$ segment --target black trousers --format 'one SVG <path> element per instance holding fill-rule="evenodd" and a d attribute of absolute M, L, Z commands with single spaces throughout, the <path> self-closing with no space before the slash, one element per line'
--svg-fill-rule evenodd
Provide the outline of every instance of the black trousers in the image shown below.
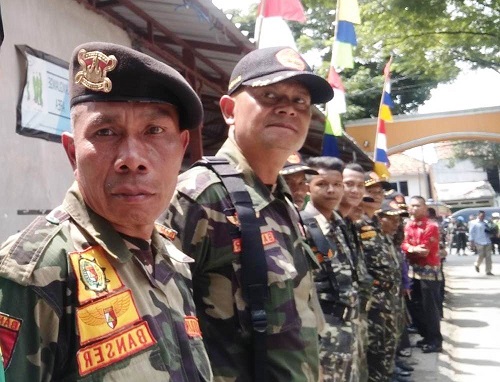
<path fill-rule="evenodd" d="M 408 303 L 408 308 L 414 324 L 426 343 L 441 346 L 442 344 L 442 336 L 440 330 L 440 317 L 441 319 L 440 306 L 442 301 L 441 296 L 441 282 L 427 280 L 413 279 L 412 294 L 412 299 Z"/>

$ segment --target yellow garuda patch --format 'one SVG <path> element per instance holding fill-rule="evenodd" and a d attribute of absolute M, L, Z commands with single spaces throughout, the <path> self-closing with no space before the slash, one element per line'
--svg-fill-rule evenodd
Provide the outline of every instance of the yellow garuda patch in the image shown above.
<path fill-rule="evenodd" d="M 136 325 L 126 330 L 113 335 L 104 340 L 80 349 L 77 353 L 77 359 L 80 376 L 84 376 L 109 365 L 120 361 L 156 344 L 156 341 L 152 335 L 147 322 L 143 321 Z"/>
<path fill-rule="evenodd" d="M 360 233 L 361 240 L 370 239 L 376 236 L 376 232 L 374 231 L 366 231 L 368 232 L 364 232 Z"/>
<path fill-rule="evenodd" d="M 375 229 L 374 227 L 370 225 L 365 225 L 367 226 L 362 226 L 361 229 L 361 231 L 371 231 Z"/>
<path fill-rule="evenodd" d="M 116 271 L 109 261 L 103 248 L 99 246 L 93 246 L 82 252 L 73 252 L 69 254 L 70 262 L 77 279 L 77 291 L 79 304 L 82 305 L 90 301 L 115 291 L 122 288 L 123 284 Z"/>
<path fill-rule="evenodd" d="M 84 345 L 89 342 L 101 339 L 113 333 L 130 326 L 140 320 L 140 317 L 136 307 L 130 290 L 126 290 L 117 294 L 109 296 L 95 302 L 90 303 L 76 310 L 76 315 L 77 325 L 80 337 L 80 344 Z"/>

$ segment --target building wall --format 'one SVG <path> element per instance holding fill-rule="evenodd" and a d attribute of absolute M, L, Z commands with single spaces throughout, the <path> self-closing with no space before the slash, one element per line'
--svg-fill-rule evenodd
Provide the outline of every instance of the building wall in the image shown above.
<path fill-rule="evenodd" d="M 4 241 L 9 235 L 23 229 L 35 216 L 24 215 L 22 211 L 31 210 L 49 210 L 60 204 L 67 189 L 72 184 L 73 174 L 61 144 L 16 134 L 16 107 L 22 88 L 23 77 L 25 73 L 25 60 L 17 51 L 14 45 L 26 45 L 69 62 L 71 54 L 75 46 L 88 41 L 109 41 L 129 46 L 131 42 L 125 31 L 73 0 L 2 0 L 2 17 L 4 25 L 5 39 L 0 50 L 0 154 L 1 161 L 0 176 L 2 183 L 0 190 L 0 242 Z"/>
<path fill-rule="evenodd" d="M 431 171 L 433 174 L 433 181 L 437 183 L 471 182 L 476 181 L 488 180 L 486 172 L 481 168 L 475 168 L 473 164 L 470 160 L 457 161 L 453 167 L 449 167 L 449 159 L 440 159 L 438 162 L 431 165 Z"/>
<path fill-rule="evenodd" d="M 408 197 L 405 198 L 408 203 L 409 201 L 409 197 L 420 195 L 426 199 L 430 198 L 431 196 L 428 191 L 428 179 L 426 173 L 417 173 L 415 174 L 409 174 L 403 175 L 391 176 L 390 181 L 391 183 L 398 182 L 406 181 L 408 184 Z"/>

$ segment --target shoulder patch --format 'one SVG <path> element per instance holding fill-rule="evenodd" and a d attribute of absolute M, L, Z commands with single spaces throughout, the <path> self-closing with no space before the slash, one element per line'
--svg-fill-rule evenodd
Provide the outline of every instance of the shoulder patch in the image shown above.
<path fill-rule="evenodd" d="M 0 354 L 3 359 L 3 366 L 5 370 L 8 367 L 17 342 L 20 329 L 22 324 L 22 320 L 8 315 L 0 312 Z"/>
<path fill-rule="evenodd" d="M 10 246 L 9 250 L 1 260 L 0 267 L 0 275 L 24 286 L 28 285 L 30 277 L 46 247 L 61 229 L 62 227 L 61 223 L 65 220 L 69 219 L 69 215 L 63 211 L 56 210 L 59 212 L 52 211 L 47 217 L 39 216 L 27 227 L 22 232 Z"/>
<path fill-rule="evenodd" d="M 175 229 L 170 228 L 158 223 L 155 223 L 155 227 L 161 236 L 173 242 L 177 235 L 177 231 L 173 230 Z"/>

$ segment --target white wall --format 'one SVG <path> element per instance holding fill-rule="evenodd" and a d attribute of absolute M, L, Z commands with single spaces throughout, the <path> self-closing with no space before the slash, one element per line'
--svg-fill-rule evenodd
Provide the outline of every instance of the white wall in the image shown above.
<path fill-rule="evenodd" d="M 24 59 L 16 50 L 15 45 L 27 45 L 34 49 L 42 51 L 68 62 L 74 48 L 81 43 L 89 41 L 109 41 L 129 46 L 131 42 L 125 31 L 73 0 L 2 0 L 2 17 L 4 25 L 5 39 L 0 50 L 0 165 L 0 242 L 4 241 L 9 235 L 23 229 L 35 216 L 18 215 L 18 210 L 42 210 L 51 209 L 59 205 L 73 179 L 72 171 L 61 144 L 15 134 L 17 100 L 22 90 L 22 78 L 25 72 Z"/>
<path fill-rule="evenodd" d="M 446 159 L 442 159 L 431 165 L 431 169 L 434 178 L 434 182 L 440 184 L 462 182 L 467 182 L 487 180 L 487 173 L 481 168 L 475 168 L 473 164 L 470 160 L 457 161 L 454 167 L 448 167 L 450 161 Z"/>
<path fill-rule="evenodd" d="M 416 174 L 410 174 L 395 176 L 391 176 L 390 182 L 395 182 L 408 181 L 408 196 L 406 199 L 407 202 L 409 202 L 409 197 L 416 196 L 420 195 L 426 199 L 430 198 L 428 190 L 428 180 L 426 174 L 422 173 Z"/>

